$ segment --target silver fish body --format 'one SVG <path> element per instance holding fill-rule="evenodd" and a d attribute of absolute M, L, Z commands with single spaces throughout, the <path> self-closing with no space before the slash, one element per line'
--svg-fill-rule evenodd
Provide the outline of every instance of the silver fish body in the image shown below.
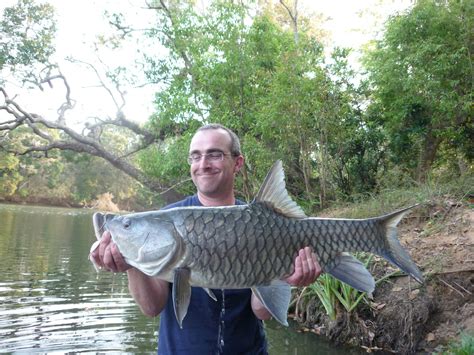
<path fill-rule="evenodd" d="M 277 162 L 271 170 L 254 202 L 247 205 L 223 207 L 185 207 L 120 216 L 94 214 L 94 226 L 98 239 L 103 227 L 110 231 L 113 239 L 128 263 L 148 275 L 157 277 L 173 283 L 173 295 L 176 316 L 181 326 L 185 316 L 192 286 L 204 287 L 213 298 L 210 288 L 251 288 L 276 319 L 286 325 L 286 316 L 290 295 L 290 287 L 281 280 L 293 273 L 295 258 L 302 247 L 312 246 L 324 271 L 360 290 L 371 293 L 376 285 L 373 278 L 363 265 L 346 252 L 369 252 L 382 256 L 422 283 L 422 275 L 398 241 L 396 234 L 396 225 L 410 208 L 379 217 L 359 220 L 349 219 L 330 219 L 306 217 L 302 211 L 288 196 L 284 184 L 281 162 Z"/>

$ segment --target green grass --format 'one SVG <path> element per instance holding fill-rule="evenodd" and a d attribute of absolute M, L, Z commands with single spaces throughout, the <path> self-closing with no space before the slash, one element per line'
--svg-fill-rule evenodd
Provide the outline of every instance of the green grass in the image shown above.
<path fill-rule="evenodd" d="M 422 184 L 414 184 L 402 187 L 385 187 L 377 194 L 365 194 L 352 197 L 353 203 L 342 202 L 334 204 L 329 210 L 325 211 L 325 215 L 333 217 L 352 218 L 365 218 L 377 216 L 386 213 L 391 212 L 397 209 L 417 204 L 424 205 L 448 200 L 454 203 L 463 203 L 470 204 L 468 197 L 474 196 L 474 174 L 467 174 L 461 177 L 454 178 L 448 182 L 444 181 L 440 181 L 433 178 Z M 433 229 L 437 228 L 434 221 Z"/>
<path fill-rule="evenodd" d="M 452 342 L 448 345 L 447 349 L 438 354 L 447 355 L 470 355 L 474 354 L 474 334 L 462 333 L 460 339 Z"/>

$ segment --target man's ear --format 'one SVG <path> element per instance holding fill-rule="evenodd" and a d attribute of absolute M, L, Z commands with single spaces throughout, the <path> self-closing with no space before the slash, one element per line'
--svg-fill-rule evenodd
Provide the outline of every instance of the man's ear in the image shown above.
<path fill-rule="evenodd" d="M 243 166 L 244 162 L 244 157 L 241 155 L 240 155 L 236 158 L 234 168 L 234 173 L 236 173 L 236 174 L 240 171 Z"/>

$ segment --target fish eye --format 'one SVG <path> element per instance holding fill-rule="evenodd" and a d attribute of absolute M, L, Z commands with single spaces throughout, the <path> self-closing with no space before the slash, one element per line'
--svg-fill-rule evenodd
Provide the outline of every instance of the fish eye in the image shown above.
<path fill-rule="evenodd" d="M 122 224 L 122 226 L 126 229 L 128 229 L 131 225 L 131 220 L 128 218 L 124 218 Z"/>

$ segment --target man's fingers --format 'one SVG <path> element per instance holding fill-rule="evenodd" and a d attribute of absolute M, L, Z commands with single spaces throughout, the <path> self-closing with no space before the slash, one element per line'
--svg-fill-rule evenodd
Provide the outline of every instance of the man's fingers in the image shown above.
<path fill-rule="evenodd" d="M 308 269 L 308 262 L 306 254 L 306 248 L 302 249 L 301 249 L 299 253 L 299 257 L 301 261 L 302 269 L 303 274 L 307 273 Z"/>
<path fill-rule="evenodd" d="M 312 257 L 315 268 L 315 278 L 318 278 L 321 274 L 322 273 L 322 269 L 317 259 L 316 253 L 312 252 Z"/>
<path fill-rule="evenodd" d="M 295 260 L 295 268 L 294 272 L 292 276 L 292 279 L 294 279 L 300 275 L 302 274 L 303 267 L 302 265 L 302 261 L 300 256 L 297 256 Z"/>
<path fill-rule="evenodd" d="M 305 247 L 304 249 L 300 250 L 299 257 L 301 258 L 302 268 L 302 274 L 300 278 L 299 283 L 304 286 L 306 286 L 311 273 L 311 264 L 309 259 L 308 258 L 308 251 L 311 252 L 309 247 Z"/>
<path fill-rule="evenodd" d="M 109 243 L 105 250 L 104 255 L 103 261 L 106 268 L 111 271 L 113 272 L 117 272 L 117 266 L 115 263 L 114 256 L 113 258 L 112 251 L 112 245 L 110 244 Z"/>
<path fill-rule="evenodd" d="M 297 257 L 295 259 L 295 266 L 293 274 L 286 278 L 285 281 L 290 285 L 299 287 L 303 286 L 307 286 L 315 281 L 320 274 L 321 274 L 322 270 L 317 260 L 316 254 L 312 252 L 312 250 L 309 246 L 299 250 Z"/>
<path fill-rule="evenodd" d="M 102 234 L 102 236 L 99 246 L 99 256 L 100 264 L 105 264 L 104 259 L 105 253 L 107 248 L 110 243 L 111 239 L 111 236 L 109 231 L 107 231 Z"/>
<path fill-rule="evenodd" d="M 310 284 L 315 281 L 322 271 L 315 254 L 310 247 L 306 247 L 300 250 L 295 262 L 295 270 L 294 274 L 290 278 L 291 284 L 297 286 L 306 286 Z"/>
<path fill-rule="evenodd" d="M 309 271 L 307 275 L 306 274 L 305 284 L 308 285 L 312 283 L 319 277 L 322 272 L 321 266 L 319 264 L 315 253 L 310 249 L 307 251 L 308 265 Z"/>

